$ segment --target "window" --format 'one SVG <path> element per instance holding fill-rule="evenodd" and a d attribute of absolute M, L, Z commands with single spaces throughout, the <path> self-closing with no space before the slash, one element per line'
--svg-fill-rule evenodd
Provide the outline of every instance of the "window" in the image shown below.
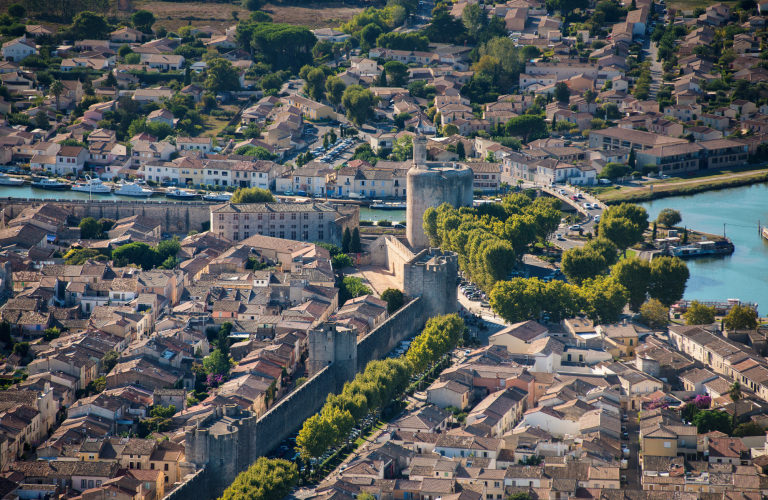
<path fill-rule="evenodd" d="M 164 470 L 167 471 L 169 470 L 169 466 L 166 462 L 166 464 L 164 464 Z"/>
<path fill-rule="evenodd" d="M 82 479 L 81 482 L 81 488 L 83 489 L 87 489 L 87 481 L 86 479 Z"/>
<path fill-rule="evenodd" d="M 671 448 L 671 442 L 669 441 L 665 441 L 664 444 L 664 448 Z"/>

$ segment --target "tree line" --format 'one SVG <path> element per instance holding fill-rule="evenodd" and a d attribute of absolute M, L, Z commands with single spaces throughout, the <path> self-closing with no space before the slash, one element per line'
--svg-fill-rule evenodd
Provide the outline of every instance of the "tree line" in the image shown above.
<path fill-rule="evenodd" d="M 368 414 L 378 411 L 387 406 L 405 390 L 412 374 L 419 373 L 440 359 L 458 344 L 464 331 L 464 322 L 455 314 L 435 317 L 429 320 L 424 329 L 412 342 L 411 347 L 405 356 L 370 362 L 351 382 L 346 383 L 340 395 L 330 394 L 320 412 L 305 421 L 297 437 L 297 449 L 305 459 L 318 457 L 331 447 L 343 444 L 353 427 Z"/>
<path fill-rule="evenodd" d="M 432 245 L 458 254 L 460 268 L 474 282 L 488 292 L 497 281 L 506 279 L 517 263 L 517 259 L 535 241 L 545 241 L 556 229 L 560 220 L 561 213 L 558 207 L 559 202 L 553 198 L 538 198 L 534 200 L 522 193 L 506 196 L 500 204 L 487 204 L 476 208 L 464 207 L 457 209 L 446 203 L 436 209 L 428 208 L 424 215 L 424 229 Z"/>

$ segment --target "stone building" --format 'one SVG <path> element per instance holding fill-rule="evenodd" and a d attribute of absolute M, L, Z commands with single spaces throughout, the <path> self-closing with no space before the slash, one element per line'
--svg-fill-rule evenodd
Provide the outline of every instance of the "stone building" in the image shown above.
<path fill-rule="evenodd" d="M 359 209 L 355 206 L 347 206 L 325 203 L 270 203 L 228 204 L 210 207 L 210 229 L 216 235 L 235 241 L 239 241 L 255 235 L 262 235 L 299 241 L 324 242 L 340 245 L 343 233 L 346 228 L 352 230 L 359 225 Z"/>
<path fill-rule="evenodd" d="M 439 163 L 426 163 L 426 140 L 422 137 L 415 137 L 413 143 L 413 167 L 408 171 L 407 178 L 406 232 L 409 245 L 415 250 L 429 246 L 429 241 L 423 229 L 423 217 L 426 210 L 431 207 L 437 207 L 444 203 L 449 203 L 455 207 L 472 206 L 473 200 L 473 189 L 474 175 L 471 169 L 463 165 Z"/>

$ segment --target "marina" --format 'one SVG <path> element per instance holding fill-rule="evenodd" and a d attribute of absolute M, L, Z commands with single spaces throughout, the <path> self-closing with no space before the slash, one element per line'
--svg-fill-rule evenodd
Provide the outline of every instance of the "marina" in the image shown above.
<path fill-rule="evenodd" d="M 715 191 L 704 192 L 689 196 L 663 198 L 639 204 L 648 210 L 650 222 L 654 220 L 662 209 L 671 208 L 679 211 L 683 217 L 680 225 L 695 230 L 727 237 L 734 245 L 733 253 L 727 255 L 701 256 L 686 261 L 691 274 L 684 297 L 689 300 L 712 301 L 723 301 L 734 298 L 747 302 L 763 305 L 768 304 L 768 240 L 760 234 L 759 223 L 768 221 L 768 184 L 764 183 Z"/>

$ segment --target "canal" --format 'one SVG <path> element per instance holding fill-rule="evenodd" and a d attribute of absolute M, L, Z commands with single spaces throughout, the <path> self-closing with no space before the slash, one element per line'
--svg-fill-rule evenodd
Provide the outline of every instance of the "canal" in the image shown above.
<path fill-rule="evenodd" d="M 757 184 L 749 186 L 699 193 L 695 195 L 665 198 L 640 204 L 648 210 L 650 220 L 654 220 L 661 209 L 670 208 L 680 211 L 682 218 L 682 225 L 692 229 L 714 234 L 725 234 L 735 244 L 735 253 L 723 258 L 700 258 L 687 261 L 691 275 L 685 294 L 685 299 L 714 300 L 723 300 L 731 298 L 757 302 L 760 307 L 759 312 L 763 315 L 768 314 L 768 241 L 762 239 L 758 232 L 758 222 L 768 226 L 768 184 Z"/>

